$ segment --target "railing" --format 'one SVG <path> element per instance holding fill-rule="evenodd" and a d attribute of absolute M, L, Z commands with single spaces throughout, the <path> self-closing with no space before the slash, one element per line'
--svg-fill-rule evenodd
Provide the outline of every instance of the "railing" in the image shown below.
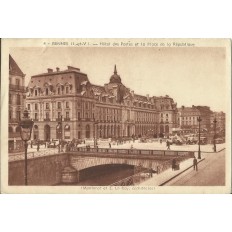
<path fill-rule="evenodd" d="M 152 177 L 152 170 L 147 169 L 145 170 L 144 170 L 140 172 L 128 177 L 118 181 L 110 185 L 111 186 L 128 186 L 137 185 L 142 182 L 143 182 L 148 179 Z"/>
<path fill-rule="evenodd" d="M 9 89 L 12 90 L 26 91 L 26 87 L 17 85 L 9 84 Z"/>
<path fill-rule="evenodd" d="M 130 149 L 123 149 L 105 148 L 93 148 L 77 147 L 73 146 L 71 150 L 67 151 L 70 152 L 75 152 L 90 153 L 94 153 L 121 154 L 138 155 L 142 155 L 161 156 L 179 156 L 183 157 L 188 156 L 192 157 L 194 156 L 194 152 L 192 151 L 176 151 L 158 150 L 148 150 Z"/>
<path fill-rule="evenodd" d="M 44 118 L 44 121 L 51 121 L 51 119 L 49 118 Z"/>
<path fill-rule="evenodd" d="M 70 121 L 70 118 L 64 118 L 64 121 Z"/>
<path fill-rule="evenodd" d="M 31 159 L 41 157 L 52 155 L 55 155 L 62 152 L 58 152 L 58 150 L 46 150 L 46 151 L 30 152 L 28 152 L 27 157 L 29 159 Z M 25 156 L 24 157 L 24 153 L 20 154 L 10 154 L 9 157 L 9 162 L 21 160 L 24 160 Z"/>
<path fill-rule="evenodd" d="M 9 138 L 15 138 L 20 137 L 20 132 L 9 132 Z"/>

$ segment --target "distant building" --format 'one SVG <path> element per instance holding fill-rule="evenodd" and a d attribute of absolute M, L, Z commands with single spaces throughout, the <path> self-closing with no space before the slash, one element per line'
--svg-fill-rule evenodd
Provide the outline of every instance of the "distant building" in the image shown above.
<path fill-rule="evenodd" d="M 193 106 L 191 107 L 187 107 L 183 106 L 180 108 L 178 108 L 178 123 L 180 128 L 183 134 L 184 133 L 197 133 L 199 128 L 198 127 L 198 122 L 197 120 L 199 116 L 201 116 L 200 110 Z"/>
<path fill-rule="evenodd" d="M 25 75 L 21 70 L 10 54 L 9 56 L 9 121 L 8 130 L 9 134 L 8 139 L 8 144 L 9 152 L 15 152 L 23 150 L 23 144 L 20 135 L 20 129 L 18 125 L 19 121 L 21 118 L 25 105 L 25 97 L 26 93 L 25 84 Z"/>
<path fill-rule="evenodd" d="M 102 86 L 91 84 L 88 78 L 87 74 L 81 72 L 79 68 L 68 66 L 68 69 L 62 71 L 58 68 L 54 71 L 48 68 L 48 72 L 32 76 L 28 86 L 27 105 L 30 115 L 35 122 L 32 135 L 32 139 L 48 140 L 61 138 L 66 140 L 79 139 L 87 139 L 96 137 L 101 138 L 111 138 L 141 136 L 161 136 L 168 135 L 172 132 L 172 128 L 177 127 L 177 111 L 176 104 L 170 96 L 160 97 L 152 97 L 139 95 L 125 86 L 123 84 L 115 66 L 113 75 L 110 78 L 110 82 Z M 62 125 L 60 122 L 62 117 Z"/>
<path fill-rule="evenodd" d="M 221 111 L 222 112 L 212 112 L 210 120 L 211 126 L 211 132 L 212 130 L 214 134 L 214 121 L 216 118 L 216 132 L 219 137 L 225 137 L 225 113 Z"/>

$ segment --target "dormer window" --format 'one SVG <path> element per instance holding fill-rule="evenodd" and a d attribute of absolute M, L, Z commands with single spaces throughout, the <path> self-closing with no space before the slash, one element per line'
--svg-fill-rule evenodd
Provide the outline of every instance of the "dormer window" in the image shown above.
<path fill-rule="evenodd" d="M 70 87 L 66 86 L 66 93 L 69 93 L 69 88 Z"/>
<path fill-rule="evenodd" d="M 38 94 L 38 91 L 36 89 L 35 91 L 35 96 L 39 95 Z"/>
<path fill-rule="evenodd" d="M 48 88 L 46 88 L 46 92 L 45 92 L 47 96 L 48 94 Z"/>

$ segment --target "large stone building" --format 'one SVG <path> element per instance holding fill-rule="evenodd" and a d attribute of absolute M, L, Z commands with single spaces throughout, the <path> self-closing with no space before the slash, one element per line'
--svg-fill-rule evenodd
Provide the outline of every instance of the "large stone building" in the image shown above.
<path fill-rule="evenodd" d="M 199 127 L 199 122 L 196 120 L 200 117 L 202 121 L 200 123 L 202 135 L 209 133 L 211 129 L 211 121 L 210 123 L 212 112 L 208 106 L 195 106 L 193 105 L 192 107 L 188 107 L 182 106 L 182 107 L 178 109 L 178 120 L 179 126 L 182 132 L 185 133 L 198 133 Z"/>
<path fill-rule="evenodd" d="M 211 129 L 214 133 L 214 129 L 216 133 L 217 133 L 218 137 L 225 137 L 225 113 L 221 111 L 222 112 L 213 112 L 211 115 L 210 121 L 211 123 Z M 216 128 L 214 128 L 215 124 L 214 126 L 214 121 L 216 118 Z"/>
<path fill-rule="evenodd" d="M 179 108 L 178 109 L 178 123 L 181 130 L 184 134 L 187 133 L 197 133 L 199 128 L 198 126 L 198 122 L 197 120 L 200 115 L 200 111 L 195 107 L 194 106 L 190 107 L 181 106 L 183 107 Z"/>
<path fill-rule="evenodd" d="M 160 97 L 153 97 L 139 95 L 125 86 L 123 84 L 115 66 L 113 75 L 110 78 L 110 82 L 102 86 L 91 84 L 86 74 L 81 72 L 79 68 L 68 66 L 67 70 L 61 71 L 58 67 L 54 72 L 51 68 L 45 73 L 32 76 L 28 86 L 27 105 L 30 115 L 35 122 L 32 135 L 32 139 L 50 140 L 62 138 L 66 140 L 92 138 L 96 137 L 101 138 L 125 137 L 138 136 L 161 136 L 168 135 L 177 124 L 177 111 L 176 104 L 170 96 Z"/>
<path fill-rule="evenodd" d="M 21 70 L 10 54 L 9 57 L 9 117 L 8 134 L 9 132 L 8 139 L 8 144 L 9 152 L 13 152 L 20 151 L 23 149 L 23 144 L 20 135 L 20 129 L 18 125 L 19 121 L 21 118 L 25 105 L 25 98 L 26 94 L 25 83 L 25 75 Z"/>

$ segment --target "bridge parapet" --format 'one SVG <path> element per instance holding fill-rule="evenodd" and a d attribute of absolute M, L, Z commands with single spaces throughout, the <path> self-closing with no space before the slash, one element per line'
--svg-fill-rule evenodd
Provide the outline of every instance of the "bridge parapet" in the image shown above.
<path fill-rule="evenodd" d="M 153 150 L 149 150 L 131 149 L 127 149 L 103 148 L 87 148 L 79 147 L 81 148 L 77 148 L 70 150 L 72 151 L 67 151 L 73 153 L 73 152 L 77 153 L 88 154 L 118 154 L 133 155 L 137 155 L 144 156 L 142 155 L 148 156 L 146 155 L 157 156 L 173 156 L 188 157 L 192 157 L 194 156 L 194 152 L 192 151 L 181 151 Z"/>

